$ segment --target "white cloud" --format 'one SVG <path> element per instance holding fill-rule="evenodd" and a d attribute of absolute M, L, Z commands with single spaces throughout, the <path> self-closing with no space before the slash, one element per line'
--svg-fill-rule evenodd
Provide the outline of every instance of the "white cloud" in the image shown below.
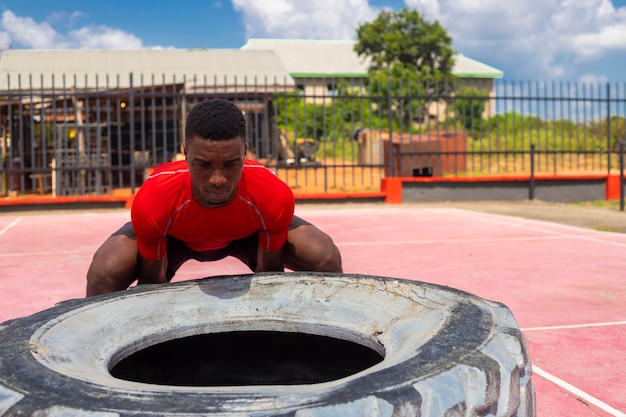
<path fill-rule="evenodd" d="M 528 79 L 573 79 L 585 76 L 606 77 L 605 66 L 596 65 L 601 61 L 609 64 L 613 75 L 608 77 L 623 80 L 623 70 L 614 63 L 626 55 L 626 7 L 616 8 L 610 0 L 530 0 L 506 2 L 499 0 L 405 0 L 406 6 L 418 9 L 430 20 L 438 19 L 454 39 L 454 47 L 463 54 L 503 70 L 507 78 Z M 384 9 L 370 5 L 374 0 L 319 0 L 313 1 L 291 0 L 231 0 L 234 7 L 241 15 L 248 37 L 331 39 L 355 39 L 355 30 L 360 23 L 371 21 Z M 52 14 L 44 21 L 38 22 L 29 17 L 22 17 L 9 10 L 4 10 L 0 16 L 0 50 L 10 47 L 25 48 L 96 48 L 135 49 L 148 47 L 132 33 L 106 26 L 78 26 L 81 12 Z M 212 7 L 219 8 L 224 5 L 224 0 L 212 0 Z M 67 33 L 67 27 L 75 28 Z"/>
<path fill-rule="evenodd" d="M 28 17 L 25 18 L 17 16 L 9 10 L 2 12 L 2 18 L 0 22 L 4 34 L 8 35 L 13 43 L 31 48 L 50 48 L 56 45 L 59 45 L 66 48 L 67 44 L 61 40 L 57 32 L 46 22 L 40 23 L 35 22 L 32 18 Z"/>
<path fill-rule="evenodd" d="M 11 48 L 11 38 L 9 34 L 5 32 L 0 32 L 0 51 Z"/>
<path fill-rule="evenodd" d="M 354 39 L 356 35 L 356 29 L 359 23 L 370 21 L 376 17 L 379 10 L 369 5 L 368 0 L 320 0 L 312 1 L 290 0 L 232 0 L 235 9 L 242 14 L 248 37 L 298 38 L 317 39 Z"/>
<path fill-rule="evenodd" d="M 58 32 L 47 22 L 37 22 L 29 17 L 19 17 L 9 10 L 5 10 L 0 21 L 0 48 L 5 49 L 11 46 L 38 49 L 87 48 L 92 49 L 138 49 L 144 47 L 141 40 L 135 36 L 121 30 L 104 26 L 87 26 L 71 31 L 65 35 Z M 51 16 L 52 21 L 60 21 L 60 16 L 56 14 Z M 68 17 L 73 20 L 80 14 L 74 13 Z"/>
<path fill-rule="evenodd" d="M 68 36 L 72 44 L 79 48 L 94 49 L 139 49 L 143 47 L 142 41 L 135 36 L 124 31 L 103 26 L 85 27 L 70 32 Z"/>
<path fill-rule="evenodd" d="M 615 8 L 610 0 L 531 0 L 508 2 L 497 0 L 405 0 L 406 5 L 419 10 L 432 20 L 438 19 L 454 39 L 454 47 L 464 54 L 495 66 L 499 64 L 514 67 L 516 75 L 535 79 L 545 77 L 575 77 L 577 65 L 590 59 L 606 56 L 617 51 L 626 53 L 626 7 Z"/>
<path fill-rule="evenodd" d="M 430 19 L 434 20 L 438 20 L 440 17 L 439 0 L 413 0 L 405 2 L 411 7 L 417 9 L 422 13 L 429 17 Z"/>
<path fill-rule="evenodd" d="M 80 11 L 76 11 L 71 13 L 59 12 L 55 12 L 50 14 L 46 19 L 48 23 L 53 24 L 71 24 L 83 17 L 83 13 L 79 12 Z"/>
<path fill-rule="evenodd" d="M 584 58 L 590 57 L 591 58 L 602 55 L 612 50 L 621 50 L 626 52 L 626 23 L 622 23 L 604 27 L 597 32 L 589 33 L 585 33 L 578 35 L 573 38 L 572 43 L 579 55 Z"/>
<path fill-rule="evenodd" d="M 605 76 L 600 76 L 593 74 L 583 74 L 579 79 L 580 82 L 584 84 L 604 84 L 608 82 L 609 81 L 607 77 Z"/>

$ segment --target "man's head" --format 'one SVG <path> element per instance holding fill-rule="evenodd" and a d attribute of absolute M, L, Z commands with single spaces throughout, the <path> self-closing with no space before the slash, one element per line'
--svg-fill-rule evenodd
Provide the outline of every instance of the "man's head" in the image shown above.
<path fill-rule="evenodd" d="M 245 119 L 240 109 L 234 103 L 221 99 L 213 99 L 196 104 L 189 113 L 186 124 L 185 133 L 185 142 L 187 142 L 195 137 L 206 139 L 219 141 L 232 139 L 238 137 L 245 140 L 246 132 Z"/>
<path fill-rule="evenodd" d="M 185 134 L 184 154 L 188 165 L 192 181 L 192 192 L 195 201 L 202 206 L 212 208 L 223 206 L 231 202 L 236 197 L 238 184 L 242 174 L 246 150 L 245 137 L 246 133 L 244 116 L 239 108 L 232 103 L 225 100 L 216 99 L 200 103 L 193 107 L 188 116 L 186 125 Z"/>

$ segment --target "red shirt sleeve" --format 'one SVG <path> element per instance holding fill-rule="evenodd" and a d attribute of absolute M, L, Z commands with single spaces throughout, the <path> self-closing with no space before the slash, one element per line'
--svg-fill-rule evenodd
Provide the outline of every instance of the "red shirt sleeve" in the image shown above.
<path fill-rule="evenodd" d="M 272 221 L 267 224 L 265 229 L 260 231 L 259 236 L 259 246 L 265 250 L 271 252 L 275 252 L 281 249 L 287 240 L 288 233 L 295 209 L 295 201 L 291 189 L 285 185 L 284 187 L 279 185 L 276 189 L 272 196 L 270 209 Z"/>
<path fill-rule="evenodd" d="M 159 204 L 150 203 L 148 189 L 142 186 L 134 198 L 131 210 L 131 219 L 136 236 L 138 252 L 144 258 L 152 261 L 161 259 L 165 256 L 167 248 L 166 245 L 165 231 L 158 220 L 159 216 L 158 210 Z"/>
<path fill-rule="evenodd" d="M 138 250 L 140 255 L 148 260 L 160 260 L 167 254 L 166 249 L 168 228 L 172 220 L 172 212 L 186 204 L 186 196 L 177 192 L 180 188 L 180 184 L 185 181 L 188 171 L 186 161 L 179 161 L 165 164 L 155 170 L 141 186 L 134 198 L 131 210 L 131 219 L 136 236 Z"/>
<path fill-rule="evenodd" d="M 295 201 L 291 188 L 271 171 L 257 161 L 245 160 L 244 175 L 240 184 L 240 194 L 250 206 L 254 207 L 261 224 L 259 231 L 259 247 L 266 251 L 273 252 L 280 250 L 287 240 L 288 233 L 295 209 Z"/>

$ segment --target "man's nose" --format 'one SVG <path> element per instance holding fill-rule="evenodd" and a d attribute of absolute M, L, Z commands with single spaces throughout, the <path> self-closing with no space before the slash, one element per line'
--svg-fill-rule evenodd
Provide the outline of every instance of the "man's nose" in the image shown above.
<path fill-rule="evenodd" d="M 226 177 L 224 176 L 220 170 L 214 170 L 211 174 L 209 180 L 210 184 L 214 186 L 220 186 L 226 183 L 227 181 Z"/>

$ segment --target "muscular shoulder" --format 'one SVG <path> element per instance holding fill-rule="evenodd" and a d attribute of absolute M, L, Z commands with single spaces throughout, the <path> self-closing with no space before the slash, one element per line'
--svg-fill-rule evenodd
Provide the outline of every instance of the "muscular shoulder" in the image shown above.
<path fill-rule="evenodd" d="M 240 184 L 240 195 L 245 198 L 261 202 L 268 201 L 279 202 L 283 204 L 294 200 L 293 193 L 287 184 L 286 184 L 271 171 L 263 165 L 257 162 L 250 160 L 246 160 Z"/>
<path fill-rule="evenodd" d="M 156 168 L 150 176 L 145 181 L 156 179 L 163 179 L 174 174 L 187 173 L 189 172 L 187 164 L 185 160 L 181 160 L 173 162 L 165 163 Z"/>
<path fill-rule="evenodd" d="M 133 218 L 137 214 L 144 216 L 148 216 L 159 217 L 159 213 L 167 217 L 169 213 L 186 200 L 190 198 L 189 193 L 186 186 L 189 179 L 189 173 L 187 165 L 185 161 L 176 161 L 178 162 L 167 163 L 160 166 L 145 180 L 136 195 L 133 202 L 132 210 Z"/>
<path fill-rule="evenodd" d="M 295 202 L 293 194 L 290 188 L 279 178 L 275 174 L 265 167 L 255 162 L 246 160 L 246 162 L 240 183 L 239 198 L 245 201 L 247 205 L 253 207 L 268 229 L 277 230 L 287 230 L 295 209 Z"/>

